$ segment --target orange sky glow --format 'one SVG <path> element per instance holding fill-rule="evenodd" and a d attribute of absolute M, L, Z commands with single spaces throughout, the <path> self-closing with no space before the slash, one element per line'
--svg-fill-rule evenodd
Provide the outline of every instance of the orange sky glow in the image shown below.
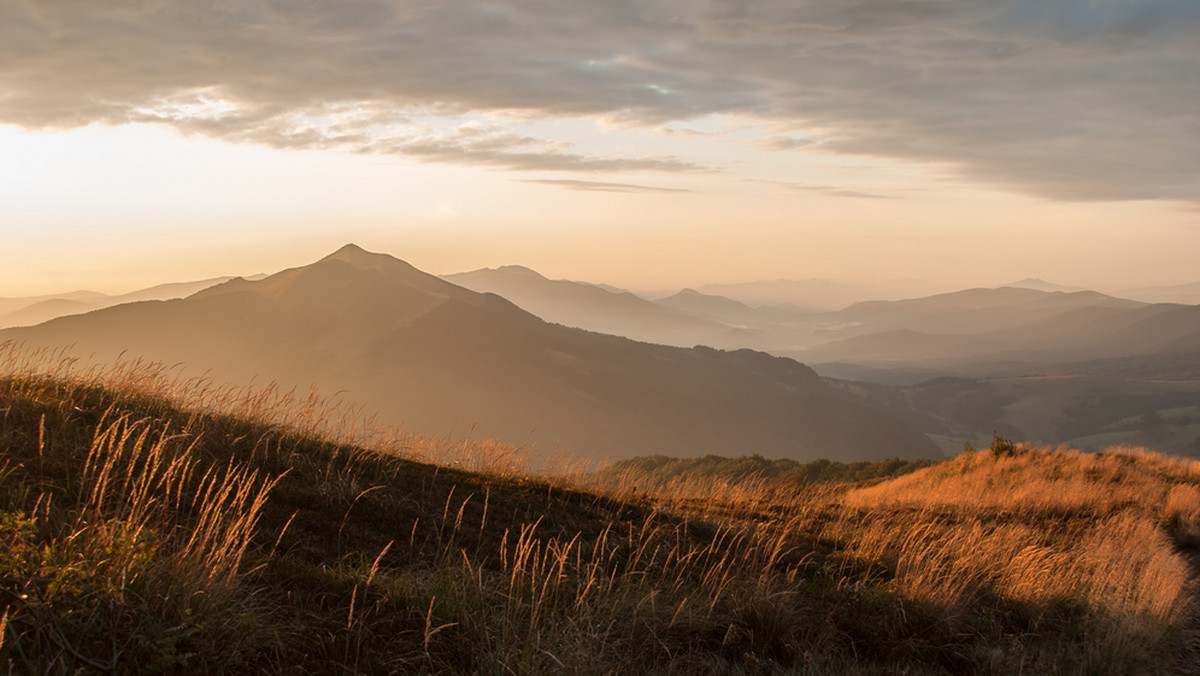
<path fill-rule="evenodd" d="M 923 290 L 989 286 L 1030 277 L 1105 290 L 1200 281 L 1195 259 L 1200 250 L 1200 83 L 1170 76 L 1199 66 L 1200 10 L 1178 2 L 1013 3 L 996 10 L 942 8 L 928 13 L 825 2 L 772 3 L 735 17 L 716 4 L 676 12 L 676 0 L 658 0 L 633 8 L 534 9 L 528 2 L 416 4 L 377 2 L 285 9 L 237 2 L 191 13 L 182 1 L 45 6 L 15 2 L 0 11 L 0 156 L 0 297 L 84 290 L 118 293 L 165 282 L 274 271 L 311 262 L 349 241 L 394 255 L 436 274 L 519 263 L 548 275 L 647 290 L 764 279 L 923 280 Z"/>

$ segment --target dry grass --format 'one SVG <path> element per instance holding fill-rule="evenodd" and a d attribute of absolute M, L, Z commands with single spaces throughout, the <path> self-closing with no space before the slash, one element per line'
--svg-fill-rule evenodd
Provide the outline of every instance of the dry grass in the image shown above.
<path fill-rule="evenodd" d="M 485 442 L 451 442 L 373 428 L 348 409 L 307 394 L 219 387 L 203 380 L 171 381 L 168 369 L 131 360 L 110 370 L 84 369 L 58 355 L 29 355 L 8 345 L 0 355 L 0 662 L 16 672 L 73 673 L 83 667 L 103 672 L 474 673 L 929 673 L 1154 673 L 1172 666 L 1187 609 L 1190 572 L 1178 549 L 1194 541 L 1200 510 L 1196 464 L 1129 448 L 1100 455 L 1015 447 L 973 453 L 876 485 L 807 486 L 763 479 L 732 481 L 681 477 L 663 484 L 630 473 L 600 487 L 576 471 L 549 480 L 528 473 L 526 450 Z"/>
<path fill-rule="evenodd" d="M 73 355 L 71 349 L 30 349 L 11 341 L 0 343 L 0 375 L 41 388 L 48 381 L 67 389 L 87 384 L 160 409 L 171 408 L 234 419 L 243 425 L 275 428 L 292 435 L 323 440 L 330 445 L 346 449 L 369 448 L 378 453 L 475 472 L 512 476 L 527 476 L 533 473 L 530 449 L 493 440 L 439 439 L 380 424 L 361 409 L 338 397 L 324 397 L 315 386 L 306 391 L 280 388 L 276 382 L 239 384 L 217 383 L 206 377 L 181 378 L 179 365 L 171 366 L 134 357 L 119 359 L 112 363 L 91 363 Z M 559 473 L 567 473 L 568 458 L 560 458 L 554 466 Z"/>
<path fill-rule="evenodd" d="M 1029 513 L 1104 514 L 1130 509 L 1155 517 L 1160 516 L 1171 492 L 1182 485 L 1181 491 L 1194 490 L 1194 482 L 1200 479 L 1200 464 L 1140 449 L 1114 448 L 1100 454 L 1088 454 L 1076 450 L 1020 447 L 1015 454 L 1000 455 L 987 451 L 964 454 L 953 462 L 940 464 L 884 484 L 855 491 L 846 497 L 847 506 L 863 508 L 883 505 L 966 511 L 970 513 L 1004 511 Z"/>
<path fill-rule="evenodd" d="M 127 415 L 108 421 L 102 416 L 75 482 L 65 492 L 45 481 L 35 495 L 36 482 L 5 480 L 0 531 L 0 573 L 3 577 L 7 638 L 16 655 L 10 663 L 37 673 L 67 672 L 80 665 L 112 673 L 131 659 L 147 658 L 146 667 L 167 668 L 182 638 L 225 641 L 225 655 L 236 664 L 257 634 L 245 627 L 255 614 L 242 597 L 243 559 L 255 533 L 260 512 L 275 481 L 233 462 L 222 466 L 203 465 L 194 450 L 196 440 L 146 419 L 133 420 Z M 44 448 L 44 427 L 39 427 L 38 474 L 48 476 L 46 465 L 63 461 L 59 451 Z"/>
<path fill-rule="evenodd" d="M 841 501 L 848 509 L 834 529 L 860 558 L 879 562 L 893 572 L 891 584 L 903 597 L 931 603 L 959 614 L 983 597 L 1017 608 L 1034 631 L 1042 632 L 1073 609 L 1082 609 L 1079 665 L 1139 664 L 1148 645 L 1165 654 L 1177 641 L 1189 608 L 1188 585 L 1193 573 L 1178 546 L 1191 543 L 1197 528 L 1197 463 L 1137 449 L 1111 449 L 1103 455 L 1017 446 L 1007 449 L 975 452 L 882 484 L 849 491 Z"/>

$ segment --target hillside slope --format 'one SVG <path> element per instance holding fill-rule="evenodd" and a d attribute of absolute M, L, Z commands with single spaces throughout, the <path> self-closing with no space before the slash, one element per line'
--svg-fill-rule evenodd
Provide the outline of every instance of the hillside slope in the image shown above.
<path fill-rule="evenodd" d="M 538 479 L 522 473 L 471 473 L 403 458 L 419 440 L 371 451 L 311 434 L 311 410 L 249 393 L 214 400 L 202 383 L 168 385 L 135 369 L 80 379 L 15 373 L 0 352 L 0 667 L 12 673 L 288 673 L 760 674 L 1165 673 L 1176 663 L 1188 600 L 1188 566 L 1174 547 L 1197 542 L 1200 507 L 1197 465 L 1136 452 L 1098 456 L 1034 451 L 1002 443 L 875 486 L 805 488 L 794 483 L 754 483 L 652 494 L 625 485 L 603 494 L 562 478 Z"/>

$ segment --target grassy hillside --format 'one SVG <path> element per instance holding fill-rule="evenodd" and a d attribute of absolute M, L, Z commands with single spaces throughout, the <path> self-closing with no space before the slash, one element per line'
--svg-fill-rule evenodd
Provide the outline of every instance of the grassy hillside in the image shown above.
<path fill-rule="evenodd" d="M 705 483 L 702 495 L 684 482 L 649 493 L 634 475 L 601 490 L 582 475 L 532 476 L 520 470 L 514 449 L 487 443 L 452 446 L 414 436 L 373 434 L 351 415 L 312 398 L 218 388 L 202 380 L 170 383 L 159 370 L 136 364 L 103 373 L 75 374 L 69 366 L 0 350 L 0 667 L 15 673 L 778 673 L 1157 673 L 1175 667 L 1188 614 L 1190 570 L 1184 553 L 1200 533 L 1200 466 L 1140 451 L 1088 456 L 1001 444 L 879 483 L 810 485 L 761 479 Z"/>
<path fill-rule="evenodd" d="M 863 482 L 902 475 L 935 464 L 933 460 L 906 460 L 898 458 L 872 462 L 864 461 L 845 463 L 825 459 L 804 463 L 785 458 L 769 459 L 758 455 L 729 458 L 711 455 L 700 458 L 680 458 L 658 455 L 621 460 L 604 467 L 588 479 L 598 487 L 624 486 L 631 482 L 641 482 L 641 490 L 656 493 L 675 493 L 677 486 L 695 487 L 708 483 L 730 483 L 745 484 L 765 480 L 785 491 L 807 483 L 826 484 Z"/>

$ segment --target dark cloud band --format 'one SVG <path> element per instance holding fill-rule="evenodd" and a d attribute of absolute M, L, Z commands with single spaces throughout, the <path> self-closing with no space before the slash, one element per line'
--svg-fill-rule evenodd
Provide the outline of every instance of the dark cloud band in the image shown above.
<path fill-rule="evenodd" d="M 332 147 L 358 151 L 402 153 L 427 160 L 567 171 L 696 170 L 685 157 L 588 157 L 553 139 L 532 139 L 509 134 L 420 134 L 405 119 L 416 110 L 456 116 L 483 113 L 552 117 L 596 117 L 633 125 L 655 125 L 722 113 L 758 119 L 798 133 L 763 142 L 772 150 L 837 152 L 945 164 L 976 180 L 1058 200 L 1169 199 L 1200 201 L 1200 80 L 1200 3 L 1190 0 L 766 0 L 751 3 L 681 0 L 433 2 L 410 0 L 301 1 L 297 0 L 17 0 L 0 4 L 0 121 L 35 128 L 153 120 L 216 137 L 286 147 Z"/>

